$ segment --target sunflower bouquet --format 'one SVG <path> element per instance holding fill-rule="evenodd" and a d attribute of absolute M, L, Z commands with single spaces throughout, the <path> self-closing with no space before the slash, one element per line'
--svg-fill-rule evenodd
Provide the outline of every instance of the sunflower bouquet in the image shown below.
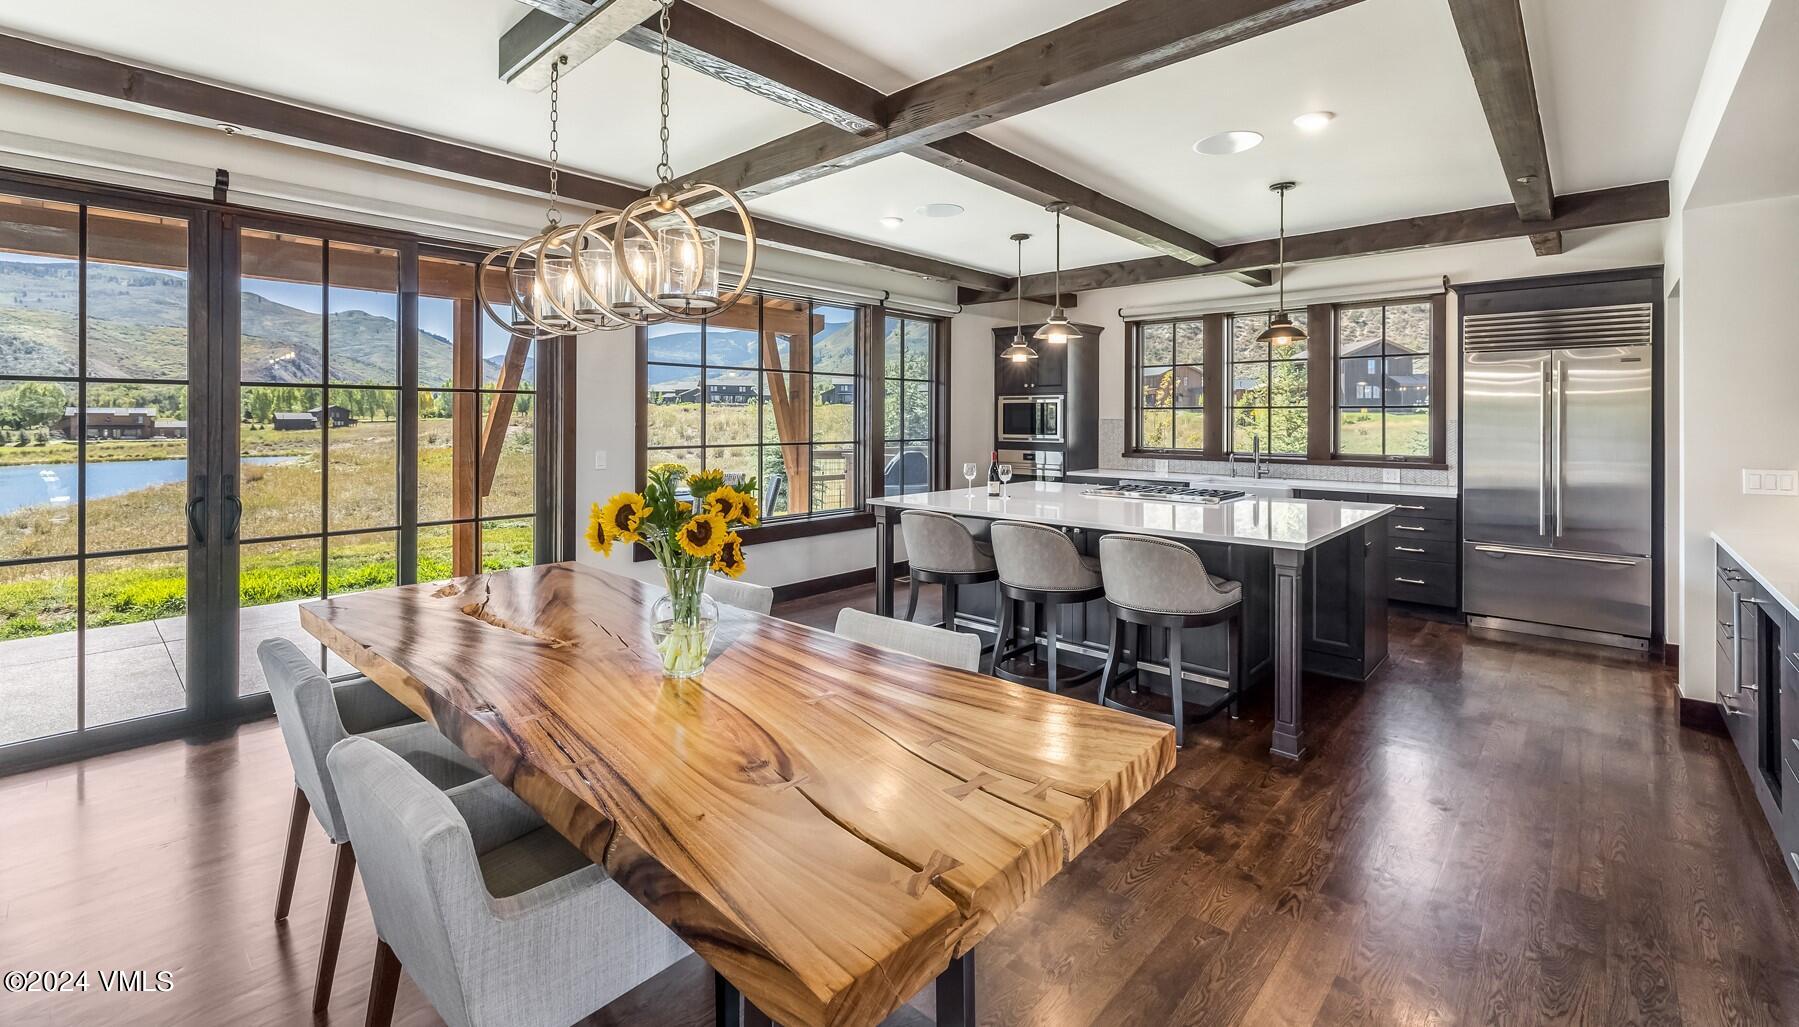
<path fill-rule="evenodd" d="M 704 593 L 705 576 L 711 571 L 736 579 L 745 568 L 741 537 L 735 528 L 757 525 L 760 514 L 754 478 L 735 485 L 725 484 L 723 472 L 715 469 L 692 471 L 680 463 L 662 463 L 649 468 L 642 493 L 625 492 L 592 507 L 586 538 L 592 550 L 608 556 L 614 543 L 641 544 L 650 550 L 663 570 L 668 591 L 652 615 L 652 630 L 667 674 L 688 678 L 703 670 L 716 622 L 716 611 Z"/>

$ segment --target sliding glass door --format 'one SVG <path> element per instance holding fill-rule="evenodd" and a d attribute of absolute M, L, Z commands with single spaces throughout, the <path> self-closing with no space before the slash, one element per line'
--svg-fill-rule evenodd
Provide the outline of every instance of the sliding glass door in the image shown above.
<path fill-rule="evenodd" d="M 116 736 L 131 723 L 183 715 L 189 706 L 184 656 L 188 637 L 189 497 L 193 296 L 190 219 L 163 208 L 120 209 L 86 204 L 76 197 L 0 195 L 0 666 L 0 755 L 56 737 L 71 741 Z"/>
<path fill-rule="evenodd" d="M 268 710 L 256 648 L 267 637 L 289 637 L 333 676 L 350 671 L 300 628 L 298 605 L 332 595 L 517 566 L 569 556 L 566 503 L 562 342 L 518 340 L 479 313 L 472 257 L 417 240 L 110 193 L 29 184 L 0 194 L 0 662 L 0 771 Z"/>

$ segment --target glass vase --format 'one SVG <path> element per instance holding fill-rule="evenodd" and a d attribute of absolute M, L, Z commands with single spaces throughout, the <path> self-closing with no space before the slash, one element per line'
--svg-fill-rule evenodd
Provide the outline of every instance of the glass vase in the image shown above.
<path fill-rule="evenodd" d="M 705 668 L 718 621 L 717 603 L 703 591 L 707 570 L 702 568 L 663 568 L 669 592 L 657 600 L 652 609 L 652 638 L 659 653 L 665 676 L 684 679 L 699 676 Z"/>

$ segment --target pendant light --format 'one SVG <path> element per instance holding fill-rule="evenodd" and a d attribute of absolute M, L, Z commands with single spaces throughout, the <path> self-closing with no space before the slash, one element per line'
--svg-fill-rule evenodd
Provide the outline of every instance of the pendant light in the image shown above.
<path fill-rule="evenodd" d="M 669 153 L 670 88 L 669 29 L 672 0 L 660 0 L 660 157 L 657 184 L 619 213 L 597 215 L 582 226 L 579 234 L 598 243 L 602 229 L 611 228 L 610 261 L 599 281 L 581 280 L 581 285 L 621 320 L 640 325 L 675 320 L 695 323 L 734 305 L 745 293 L 755 265 L 757 242 L 753 218 L 739 197 L 722 186 L 704 182 L 674 182 Z M 704 204 L 706 211 L 726 206 L 736 214 L 744 241 L 743 267 L 730 291 L 720 291 L 719 231 L 700 225 L 694 210 Z M 594 264 L 596 271 L 608 263 L 601 259 Z"/>
<path fill-rule="evenodd" d="M 618 327 L 620 323 L 607 317 L 604 310 L 583 301 L 575 270 L 577 259 L 574 230 L 562 226 L 558 202 L 559 170 L 559 87 L 561 70 L 568 58 L 559 55 L 550 67 L 549 198 L 545 225 L 538 233 L 512 245 L 499 247 L 483 257 L 477 276 L 476 297 L 486 316 L 515 335 L 532 339 L 587 332 L 606 327 Z M 510 310 L 503 318 L 490 299 L 489 292 L 497 292 Z M 488 284 L 498 274 L 497 288 Z"/>
<path fill-rule="evenodd" d="M 1027 343 L 1023 333 L 1022 312 L 1022 243 L 1032 237 L 1027 233 L 1020 233 L 1010 236 L 1017 246 L 1018 254 L 1018 277 L 1014 285 L 1016 324 L 1014 339 L 1010 345 L 1000 352 L 1000 358 L 1022 363 L 1038 358 L 1038 352 Z"/>
<path fill-rule="evenodd" d="M 1064 201 L 1054 201 L 1044 208 L 1055 215 L 1055 305 L 1047 321 L 1034 335 L 1035 339 L 1053 344 L 1065 344 L 1074 339 L 1083 338 L 1082 334 L 1070 322 L 1061 303 L 1060 280 L 1060 226 L 1062 214 L 1070 205 Z"/>
<path fill-rule="evenodd" d="M 1278 251 L 1279 309 L 1270 320 L 1269 327 L 1257 336 L 1258 341 L 1271 347 L 1299 343 L 1307 341 L 1307 333 L 1292 322 L 1285 307 L 1284 298 L 1285 271 L 1284 262 L 1284 205 L 1286 193 L 1296 186 L 1296 182 L 1285 181 L 1272 184 L 1269 188 L 1280 196 L 1279 246 Z"/>

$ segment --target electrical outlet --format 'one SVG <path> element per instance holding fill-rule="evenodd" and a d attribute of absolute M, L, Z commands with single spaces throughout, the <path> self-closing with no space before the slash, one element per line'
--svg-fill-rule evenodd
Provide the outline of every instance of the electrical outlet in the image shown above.
<path fill-rule="evenodd" d="M 1744 469 L 1742 473 L 1743 481 L 1743 494 L 1748 495 L 1799 496 L 1799 471 L 1787 469 Z"/>
<path fill-rule="evenodd" d="M 594 453 L 594 470 L 603 470 L 607 468 L 608 455 L 606 450 L 596 450 Z"/>

